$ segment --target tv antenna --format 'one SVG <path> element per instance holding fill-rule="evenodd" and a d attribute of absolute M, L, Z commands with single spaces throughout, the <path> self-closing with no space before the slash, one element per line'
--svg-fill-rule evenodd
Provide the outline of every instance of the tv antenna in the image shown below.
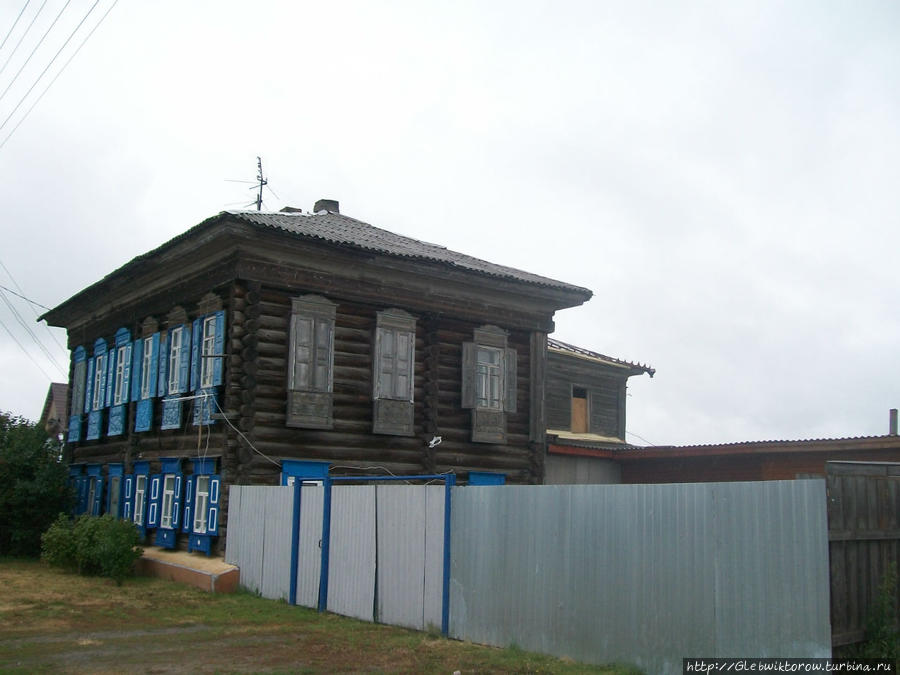
<path fill-rule="evenodd" d="M 262 167 L 261 158 L 257 155 L 257 174 L 256 181 L 251 181 L 230 179 L 226 179 L 227 182 L 249 183 L 253 185 L 249 189 L 257 191 L 257 195 L 255 200 L 251 202 L 243 204 L 245 206 L 252 206 L 255 204 L 257 211 L 261 211 L 263 204 L 263 187 L 266 187 L 276 199 L 280 199 L 268 185 L 268 180 L 264 175 Z"/>

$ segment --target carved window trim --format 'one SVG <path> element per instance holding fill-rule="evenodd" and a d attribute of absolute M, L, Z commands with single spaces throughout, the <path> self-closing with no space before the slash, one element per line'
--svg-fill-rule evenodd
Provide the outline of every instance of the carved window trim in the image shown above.
<path fill-rule="evenodd" d="M 373 359 L 373 433 L 379 434 L 413 436 L 414 432 L 414 383 L 416 318 L 403 310 L 392 308 L 377 313 Z"/>
<path fill-rule="evenodd" d="M 461 400 L 463 408 L 472 409 L 472 442 L 506 444 L 506 419 L 508 414 L 517 412 L 517 350 L 508 347 L 508 332 L 496 326 L 486 325 L 473 330 L 473 342 L 463 342 L 462 357 Z M 496 396 L 489 395 L 492 381 Z"/>
<path fill-rule="evenodd" d="M 287 378 L 287 390 L 288 394 L 286 424 L 291 427 L 329 429 L 333 428 L 333 378 L 335 318 L 337 305 L 324 297 L 310 294 L 293 298 L 290 324 L 289 359 Z"/>

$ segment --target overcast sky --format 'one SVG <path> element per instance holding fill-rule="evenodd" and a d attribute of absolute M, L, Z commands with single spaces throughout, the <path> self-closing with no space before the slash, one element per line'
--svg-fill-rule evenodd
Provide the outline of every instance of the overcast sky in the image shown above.
<path fill-rule="evenodd" d="M 396 232 L 594 290 L 591 302 L 556 314 L 557 338 L 612 356 L 651 364 L 658 374 L 629 380 L 628 440 L 659 445 L 886 434 L 889 408 L 900 407 L 900 4 L 893 0 L 845 2 L 533 2 L 529 1 L 281 2 L 71 0 L 51 29 L 66 0 L 49 0 L 13 53 L 41 3 L 32 1 L 0 51 L 0 199 L 0 284 L 50 308 L 132 259 L 221 210 L 239 208 L 254 198 L 249 186 L 225 179 L 254 180 L 258 154 L 271 185 L 264 206 L 311 208 L 317 198 L 338 199 L 343 213 Z M 0 409 L 38 418 L 50 380 L 65 380 L 0 298 Z M 64 332 L 37 324 L 29 304 L 4 290 L 5 297 L 64 369 L 68 366 Z M 9 135 L 83 39 L 111 6 L 108 16 L 17 129 Z M 7 34 L 26 2 L 0 2 L 0 39 Z M 53 64 L 47 65 L 92 6 L 96 5 Z"/>

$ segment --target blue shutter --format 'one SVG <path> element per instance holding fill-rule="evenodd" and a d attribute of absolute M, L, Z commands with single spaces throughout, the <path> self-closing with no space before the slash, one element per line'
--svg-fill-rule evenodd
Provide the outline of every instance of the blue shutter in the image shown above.
<path fill-rule="evenodd" d="M 151 359 L 149 371 L 149 395 L 152 399 L 156 394 L 157 386 L 158 362 L 160 351 L 160 333 L 156 332 L 149 338 L 151 341 Z"/>
<path fill-rule="evenodd" d="M 118 350 L 114 348 L 107 353 L 105 376 L 104 379 L 105 383 L 103 399 L 104 403 L 102 403 L 103 407 L 108 407 L 112 405 L 114 391 L 116 363 Z"/>
<path fill-rule="evenodd" d="M 92 514 L 98 516 L 102 514 L 103 510 L 102 506 L 103 502 L 104 487 L 104 483 L 99 475 L 94 479 L 96 480 L 94 502 L 92 509 Z"/>
<path fill-rule="evenodd" d="M 200 344 L 203 338 L 202 333 L 202 319 L 198 318 L 193 321 L 191 337 L 191 350 L 190 391 L 197 391 L 200 385 Z"/>
<path fill-rule="evenodd" d="M 161 338 L 159 343 L 158 362 L 157 395 L 162 398 L 167 395 L 167 391 L 168 375 L 167 371 L 168 365 L 168 336 Z"/>
<path fill-rule="evenodd" d="M 184 481 L 182 473 L 176 473 L 175 476 L 174 492 L 172 512 L 172 529 L 177 531 L 181 522 L 182 492 L 182 488 Z"/>
<path fill-rule="evenodd" d="M 129 521 L 133 521 L 134 505 L 134 492 L 135 474 L 130 474 L 125 476 L 123 481 L 122 518 Z"/>
<path fill-rule="evenodd" d="M 88 359 L 86 386 L 85 387 L 84 413 L 90 413 L 92 407 L 94 380 L 95 358 Z"/>
<path fill-rule="evenodd" d="M 132 358 L 131 363 L 131 400 L 135 401 L 139 401 L 141 391 L 143 370 L 142 366 L 143 360 L 143 349 L 144 339 L 136 339 L 133 344 Z"/>
<path fill-rule="evenodd" d="M 150 477 L 148 488 L 149 496 L 146 523 L 146 528 L 156 528 L 159 526 L 161 502 L 162 498 L 162 477 L 159 473 Z"/>
<path fill-rule="evenodd" d="M 190 476 L 185 479 L 184 507 L 182 525 L 182 531 L 188 533 L 192 532 L 193 519 L 192 508 L 194 496 L 194 476 Z"/>
<path fill-rule="evenodd" d="M 180 354 L 179 366 L 178 387 L 177 393 L 184 394 L 188 389 L 190 374 L 191 352 L 190 346 L 192 333 L 190 324 L 183 325 L 182 342 L 182 348 Z"/>
<path fill-rule="evenodd" d="M 220 357 L 215 359 L 213 365 L 213 386 L 220 386 L 223 382 L 224 343 L 225 337 L 225 312 L 224 310 L 216 312 L 215 329 L 214 353 Z"/>
<path fill-rule="evenodd" d="M 220 491 L 221 477 L 218 475 L 211 475 L 209 487 L 209 505 L 207 523 L 207 535 L 216 536 L 218 532 L 218 520 L 220 500 Z"/>

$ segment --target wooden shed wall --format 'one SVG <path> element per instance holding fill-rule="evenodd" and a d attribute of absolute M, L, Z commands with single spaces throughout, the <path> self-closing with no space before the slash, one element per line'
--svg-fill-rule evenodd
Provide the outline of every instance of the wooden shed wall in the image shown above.
<path fill-rule="evenodd" d="M 605 436 L 624 438 L 624 412 L 622 408 L 624 395 L 625 379 L 613 376 L 607 373 L 601 364 L 597 364 L 575 357 L 571 357 L 551 351 L 548 355 L 546 397 L 548 428 L 555 429 L 569 429 L 571 424 L 571 403 L 573 386 L 586 388 L 589 393 L 590 417 L 590 432 Z"/>

